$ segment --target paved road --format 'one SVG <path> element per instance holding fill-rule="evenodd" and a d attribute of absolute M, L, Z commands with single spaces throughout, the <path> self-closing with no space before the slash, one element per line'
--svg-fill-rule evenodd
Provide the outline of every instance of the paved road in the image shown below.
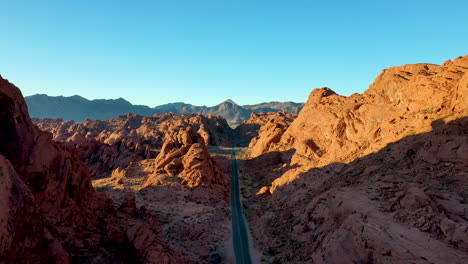
<path fill-rule="evenodd" d="M 242 211 L 242 204 L 240 200 L 239 175 L 238 167 L 235 150 L 232 150 L 231 189 L 232 218 L 233 242 L 236 261 L 237 264 L 252 264 L 250 253 L 248 236 L 247 229 L 244 219 Z"/>

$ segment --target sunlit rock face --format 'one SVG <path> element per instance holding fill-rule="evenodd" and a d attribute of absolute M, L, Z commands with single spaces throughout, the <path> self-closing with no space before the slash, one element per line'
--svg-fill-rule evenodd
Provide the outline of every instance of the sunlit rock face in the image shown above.
<path fill-rule="evenodd" d="M 447 122 L 467 115 L 467 78 L 468 56 L 445 62 L 443 65 L 423 64 L 415 64 L 389 68 L 383 71 L 363 94 L 354 94 L 348 97 L 338 95 L 328 88 L 317 89 L 312 91 L 308 100 L 296 119 L 288 127 L 278 121 L 276 125 L 268 124 L 271 129 L 263 128 L 264 132 L 251 144 L 253 157 L 271 151 L 279 150 L 296 149 L 294 161 L 307 160 L 313 160 L 318 166 L 328 164 L 332 162 L 345 162 L 350 161 L 360 156 L 375 152 L 390 143 L 411 135 L 431 131 L 438 123 L 442 119 Z"/>
<path fill-rule="evenodd" d="M 265 252 L 265 261 L 271 263 L 405 263 L 411 261 L 418 263 L 463 263 L 468 261 L 467 247 L 468 235 L 462 229 L 468 227 L 467 215 L 468 161 L 468 109 L 467 105 L 468 83 L 468 56 L 447 61 L 441 65 L 423 64 L 405 65 L 384 70 L 364 94 L 354 94 L 348 97 L 338 95 L 328 88 L 313 90 L 298 117 L 287 126 L 279 122 L 262 124 L 258 137 L 251 141 L 252 159 L 241 162 L 245 186 L 252 186 L 248 191 L 249 221 L 259 248 Z"/>
<path fill-rule="evenodd" d="M 66 122 L 60 119 L 33 119 L 34 123 L 41 129 L 52 133 L 54 140 L 61 142 L 70 148 L 76 150 L 81 159 L 88 165 L 93 178 L 109 177 L 117 169 L 124 169 L 136 162 L 154 158 L 158 155 L 166 140 L 171 141 L 171 135 L 181 129 L 191 128 L 197 135 L 203 139 L 203 143 L 208 146 L 231 146 L 233 138 L 233 132 L 224 119 L 218 116 L 188 115 L 176 115 L 171 113 L 148 117 L 130 114 L 103 121 L 97 120 L 87 120 L 81 124 L 72 121 Z"/>

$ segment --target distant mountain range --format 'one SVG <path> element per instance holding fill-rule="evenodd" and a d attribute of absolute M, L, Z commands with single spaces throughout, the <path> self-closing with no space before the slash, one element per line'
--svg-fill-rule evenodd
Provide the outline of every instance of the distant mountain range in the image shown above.
<path fill-rule="evenodd" d="M 303 106 L 303 103 L 286 102 L 272 102 L 240 106 L 231 100 L 227 100 L 217 105 L 211 107 L 203 106 L 199 106 L 183 103 L 171 103 L 158 106 L 153 108 L 142 105 L 134 105 L 122 98 L 116 99 L 105 99 L 89 100 L 77 95 L 69 97 L 59 96 L 50 96 L 43 94 L 38 94 L 25 97 L 31 117 L 38 118 L 61 118 L 65 120 L 73 120 L 77 122 L 81 122 L 87 119 L 102 120 L 113 118 L 123 114 L 132 113 L 147 116 L 172 112 L 176 114 L 191 114 L 196 113 L 218 115 L 223 116 L 228 122 L 230 126 L 235 126 L 249 118 L 252 112 L 274 112 L 283 111 L 289 113 L 298 113 Z"/>

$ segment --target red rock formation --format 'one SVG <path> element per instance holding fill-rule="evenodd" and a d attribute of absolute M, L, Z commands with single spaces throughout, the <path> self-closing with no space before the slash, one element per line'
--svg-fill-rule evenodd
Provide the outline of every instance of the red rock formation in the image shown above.
<path fill-rule="evenodd" d="M 314 90 L 303 109 L 278 141 L 274 140 L 270 147 L 256 153 L 257 157 L 242 163 L 244 186 L 254 186 L 249 196 L 250 223 L 258 247 L 264 250 L 267 262 L 288 263 L 466 263 L 468 259 L 467 207 L 468 172 L 468 122 L 466 97 L 468 93 L 468 55 L 440 65 L 420 64 L 395 67 L 383 71 L 365 93 L 342 97 L 327 88 Z M 271 130 L 264 129 L 259 138 L 267 138 Z M 292 158 L 287 155 L 293 152 Z"/>
<path fill-rule="evenodd" d="M 190 127 L 198 133 L 206 143 L 213 146 L 230 145 L 232 141 L 232 132 L 225 120 L 220 117 L 196 115 L 185 115 L 177 116 L 170 113 L 151 117 L 147 117 L 131 114 L 113 119 L 102 121 L 87 120 L 83 123 L 65 122 L 59 119 L 55 120 L 49 119 L 34 119 L 35 123 L 43 130 L 53 133 L 54 140 L 62 142 L 71 149 L 76 148 L 81 159 L 90 167 L 92 177 L 106 177 L 111 175 L 113 170 L 127 168 L 131 163 L 156 157 L 165 141 L 166 134 L 181 128 Z"/>
<path fill-rule="evenodd" d="M 466 219 L 468 210 L 466 192 L 468 186 L 466 166 L 457 154 L 446 155 L 445 146 L 463 146 L 467 141 L 468 118 L 462 118 L 441 126 L 436 131 L 412 136 L 392 144 L 376 153 L 365 156 L 348 164 L 333 163 L 323 167 L 297 171 L 297 177 L 288 184 L 278 186 L 269 197 L 268 190 L 252 199 L 249 207 L 252 213 L 251 225 L 259 242 L 259 246 L 274 255 L 269 261 L 275 260 L 285 263 L 311 262 L 332 263 L 348 260 L 357 262 L 404 263 L 409 260 L 436 263 L 464 263 L 468 258 L 466 247 L 468 236 L 466 232 L 461 230 L 468 225 Z M 258 171 L 262 164 L 256 164 L 258 158 L 244 170 L 251 176 L 257 174 L 251 182 L 262 181 L 268 170 Z M 442 161 L 435 162 L 428 156 L 429 152 L 436 157 L 444 157 Z M 283 245 L 281 241 L 289 241 Z"/>
<path fill-rule="evenodd" d="M 226 228 L 229 216 L 226 212 L 227 200 L 226 176 L 218 170 L 205 145 L 203 137 L 190 126 L 185 127 L 173 127 L 166 133 L 165 142 L 158 156 L 154 159 L 147 159 L 132 163 L 126 168 L 118 168 L 113 172 L 111 177 L 98 179 L 93 182 L 95 187 L 106 192 L 116 201 L 122 200 L 121 210 L 131 215 L 135 214 L 135 203 L 140 206 L 140 211 L 144 211 L 155 215 L 158 220 L 156 225 L 148 221 L 137 221 L 127 233 L 130 241 L 140 241 L 137 247 L 138 255 L 149 256 L 147 247 L 154 244 L 153 240 L 157 238 L 156 242 L 168 245 L 165 249 L 165 256 L 171 256 L 171 260 L 178 256 L 177 263 L 186 263 L 205 262 L 208 258 L 229 234 Z M 159 257 L 160 252 L 152 250 L 148 251 Z M 151 257 L 146 257 L 144 261 L 152 261 Z M 135 233 L 141 237 L 134 238 Z"/>
<path fill-rule="evenodd" d="M 466 73 L 468 69 L 468 55 L 443 64 L 445 65 L 419 64 L 393 67 L 383 71 L 364 94 L 354 94 L 348 97 L 338 95 L 328 88 L 317 89 L 312 92 L 307 102 L 297 118 L 277 142 L 273 142 L 269 148 L 265 149 L 262 141 L 258 142 L 259 146 L 253 142 L 253 157 L 269 151 L 296 149 L 295 161 L 313 159 L 317 166 L 327 164 L 331 162 L 348 162 L 358 157 L 378 150 L 390 143 L 411 135 L 432 130 L 432 121 L 442 118 L 447 122 L 456 118 L 466 115 L 467 104 L 465 99 L 468 92 Z M 259 135 L 268 139 L 268 135 Z"/>
<path fill-rule="evenodd" d="M 282 112 L 275 113 L 270 113 L 259 118 L 260 120 L 264 121 L 258 133 L 259 135 L 251 140 L 249 146 L 251 150 L 250 156 L 255 157 L 261 154 L 269 151 L 271 147 L 278 143 L 281 139 L 282 136 L 287 129 L 297 116 L 298 115 L 293 115 Z M 255 120 L 256 118 L 252 119 Z"/>
<path fill-rule="evenodd" d="M 225 184 L 223 176 L 214 165 L 207 150 L 202 136 L 194 131 L 192 127 L 183 128 L 173 132 L 166 136 L 166 140 L 159 155 L 154 161 L 154 173 L 150 175 L 145 185 L 160 184 L 161 177 L 178 177 L 182 184 L 192 187 L 198 186 L 204 184 Z"/>
<path fill-rule="evenodd" d="M 242 144 L 246 144 L 243 142 L 249 142 L 245 145 L 249 144 L 254 145 L 251 139 L 255 139 L 255 142 L 259 140 L 259 131 L 261 127 L 270 122 L 275 123 L 284 123 L 287 127 L 297 116 L 297 114 L 289 114 L 282 111 L 277 112 L 269 112 L 267 113 L 263 112 L 257 113 L 253 112 L 248 120 L 243 121 L 235 130 Z M 266 127 L 264 130 L 268 130 Z"/>
<path fill-rule="evenodd" d="M 62 246 L 50 233 L 40 219 L 40 215 L 36 211 L 33 195 L 28 188 L 22 181 L 9 161 L 4 156 L 0 155 L 0 180 L 1 178 L 0 190 L 0 263 L 13 263 L 17 262 L 28 263 L 70 263 L 70 254 L 64 250 Z"/>
<path fill-rule="evenodd" d="M 105 194 L 95 192 L 91 185 L 91 179 L 84 165 L 75 154 L 68 151 L 60 144 L 53 142 L 50 134 L 41 131 L 31 123 L 24 100 L 18 88 L 0 77 L 0 160 L 0 221 L 0 263 L 59 263 L 82 262 L 117 263 L 136 262 L 143 259 L 143 255 L 135 255 L 136 241 L 131 241 L 127 233 L 128 219 L 126 215 L 117 216 L 117 211 L 112 202 Z M 163 248 L 155 242 L 151 249 L 144 252 L 163 252 Z"/>

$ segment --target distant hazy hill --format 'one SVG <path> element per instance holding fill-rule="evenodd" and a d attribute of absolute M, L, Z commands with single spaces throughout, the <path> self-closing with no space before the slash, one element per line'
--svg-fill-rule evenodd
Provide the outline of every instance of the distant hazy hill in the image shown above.
<path fill-rule="evenodd" d="M 279 110 L 277 109 L 280 109 L 285 112 L 293 114 L 299 113 L 299 112 L 302 108 L 304 104 L 303 103 L 285 102 L 270 102 L 266 103 L 262 103 L 253 105 L 244 105 L 243 108 L 255 112 L 275 112 Z"/>
<path fill-rule="evenodd" d="M 113 118 L 123 114 L 132 113 L 148 116 L 170 112 L 177 114 L 190 114 L 194 113 L 218 115 L 223 116 L 232 127 L 249 118 L 252 112 L 269 112 L 284 111 L 290 113 L 298 113 L 302 107 L 304 103 L 282 102 L 274 102 L 251 105 L 240 106 L 231 100 L 227 100 L 220 104 L 211 107 L 203 106 L 196 106 L 184 103 L 173 103 L 157 106 L 153 108 L 141 105 L 134 105 L 127 101 L 121 98 L 117 99 L 109 99 L 89 100 L 77 95 L 69 97 L 59 96 L 50 96 L 42 94 L 25 97 L 31 117 L 38 118 L 61 118 L 65 120 L 73 120 L 81 122 L 87 119 L 102 120 Z"/>
<path fill-rule="evenodd" d="M 100 120 L 109 119 L 129 112 L 146 116 L 154 113 L 153 109 L 147 106 L 133 105 L 127 101 L 121 98 L 117 99 L 103 100 L 89 100 L 77 95 L 69 97 L 57 96 L 58 97 L 41 94 L 25 97 L 31 117 L 42 118 L 61 118 L 65 120 L 74 120 L 78 122 L 81 122 L 88 118 Z"/>

